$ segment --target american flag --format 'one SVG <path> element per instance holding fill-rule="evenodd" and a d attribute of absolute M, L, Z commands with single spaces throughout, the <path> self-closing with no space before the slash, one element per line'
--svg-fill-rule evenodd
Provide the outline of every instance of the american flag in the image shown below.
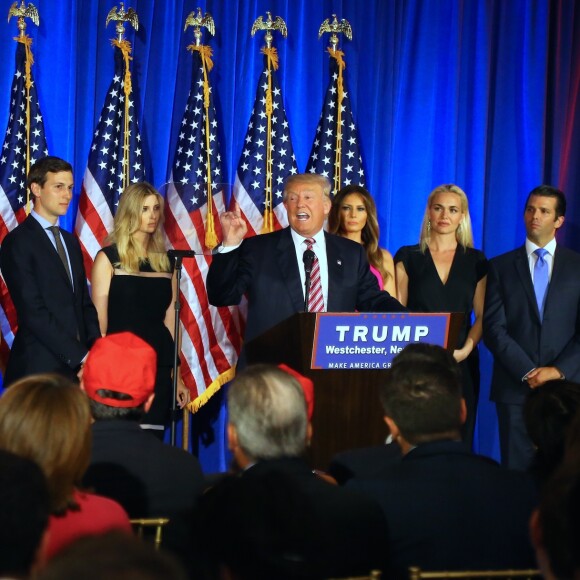
<path fill-rule="evenodd" d="M 9 119 L 4 141 L 0 154 L 0 245 L 8 232 L 15 228 L 27 215 L 27 196 L 26 179 L 28 167 L 42 157 L 48 155 L 43 120 L 40 110 L 36 87 L 31 74 L 28 83 L 26 75 L 26 52 L 30 50 L 31 39 L 25 36 L 18 39 L 16 54 L 16 68 L 11 89 Z M 0 321 L 1 327 L 0 350 L 0 363 L 4 369 L 17 325 L 16 313 L 3 278 L 0 274 Z M 29 163 L 27 164 L 27 153 L 29 153 Z M 29 51 L 29 59 L 33 56 Z M 29 95 L 27 98 L 27 83 Z"/>
<path fill-rule="evenodd" d="M 124 41 L 115 45 L 115 73 L 109 88 L 94 135 L 83 180 L 75 228 L 82 248 L 86 272 L 89 279 L 94 258 L 105 238 L 112 231 L 113 219 L 120 196 L 125 186 L 132 182 L 143 181 L 145 177 L 141 140 L 134 104 L 130 94 L 128 98 L 128 117 L 126 113 L 125 77 L 126 73 L 122 50 L 130 50 L 128 42 Z M 125 134 L 128 138 L 128 181 L 125 173 Z M 125 122 L 129 132 L 125 133 Z"/>
<path fill-rule="evenodd" d="M 288 175 L 297 173 L 297 167 L 281 93 L 275 72 L 276 67 L 266 52 L 264 70 L 260 77 L 253 109 L 245 138 L 244 147 L 238 165 L 233 191 L 232 206 L 235 199 L 238 203 L 242 214 L 248 224 L 248 232 L 247 237 L 267 231 L 279 229 L 288 225 L 286 211 L 282 203 L 283 188 L 285 179 Z M 270 204 L 273 211 L 271 228 L 264 224 L 264 214 Z M 271 101 L 271 114 L 267 114 Z M 272 160 L 269 169 L 267 159 Z M 263 51 L 276 51 L 272 48 Z"/>
<path fill-rule="evenodd" d="M 306 171 L 323 175 L 330 179 L 333 186 L 333 195 L 337 193 L 342 187 L 351 184 L 365 186 L 365 178 L 362 159 L 359 149 L 356 126 L 354 122 L 346 84 L 343 74 L 345 66 L 342 52 L 329 48 L 330 58 L 330 80 Z"/>
<path fill-rule="evenodd" d="M 200 45 L 192 48 L 193 58 L 193 73 L 190 91 L 178 138 L 170 181 L 166 194 L 167 200 L 165 230 L 170 245 L 177 250 L 193 250 L 201 254 L 193 258 L 185 258 L 183 262 L 180 296 L 182 306 L 180 319 L 181 327 L 181 372 L 185 385 L 191 390 L 192 398 L 189 408 L 195 412 L 225 383 L 232 378 L 241 346 L 241 334 L 237 307 L 214 307 L 209 305 L 205 286 L 205 282 L 211 258 L 209 251 L 222 236 L 218 215 L 225 210 L 218 128 L 211 87 L 206 73 L 212 67 L 210 47 Z"/>

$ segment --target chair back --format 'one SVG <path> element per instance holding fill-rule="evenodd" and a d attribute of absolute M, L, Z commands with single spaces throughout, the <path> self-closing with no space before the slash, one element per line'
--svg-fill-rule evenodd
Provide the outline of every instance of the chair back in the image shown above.
<path fill-rule="evenodd" d="M 409 567 L 409 580 L 443 580 L 447 579 L 452 580 L 469 580 L 473 579 L 492 580 L 530 579 L 541 578 L 540 571 L 535 569 L 519 570 L 500 570 L 478 571 L 442 571 L 436 572 L 424 571 L 417 567 Z"/>
<path fill-rule="evenodd" d="M 142 540 L 146 534 L 145 531 L 147 531 L 154 534 L 154 545 L 156 550 L 158 550 L 162 543 L 162 530 L 169 522 L 169 518 L 137 518 L 129 520 L 137 536 Z"/>

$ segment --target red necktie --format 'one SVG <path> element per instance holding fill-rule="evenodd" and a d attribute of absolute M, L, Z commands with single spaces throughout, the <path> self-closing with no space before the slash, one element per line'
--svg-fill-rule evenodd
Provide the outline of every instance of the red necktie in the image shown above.
<path fill-rule="evenodd" d="M 324 301 L 322 289 L 319 261 L 314 251 L 314 259 L 312 265 L 310 280 L 310 285 L 308 301 L 308 312 L 320 312 L 324 311 Z M 308 250 L 313 250 L 313 245 L 317 242 L 312 238 L 307 238 L 305 241 Z"/>

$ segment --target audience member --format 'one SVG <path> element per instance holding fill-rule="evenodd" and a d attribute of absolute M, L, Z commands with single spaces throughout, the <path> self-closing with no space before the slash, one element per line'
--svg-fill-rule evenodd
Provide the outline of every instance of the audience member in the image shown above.
<path fill-rule="evenodd" d="M 91 442 L 90 415 L 88 399 L 79 387 L 61 375 L 47 374 L 31 376 L 16 382 L 4 394 L 0 400 L 0 447 L 37 462 L 47 479 L 50 498 L 51 515 L 49 519 L 46 555 L 49 559 L 55 554 L 78 537 L 100 533 L 113 529 L 120 529 L 130 533 L 131 527 L 127 515 L 120 505 L 109 499 L 81 491 L 79 486 L 89 462 Z"/>
<path fill-rule="evenodd" d="M 388 473 L 392 465 L 400 462 L 402 456 L 399 445 L 389 436 L 385 444 L 371 447 L 347 450 L 336 455 L 332 460 L 327 472 L 341 485 L 353 477 L 360 478 L 371 478 L 380 477 Z M 427 343 L 418 342 L 410 344 L 392 360 L 393 365 L 406 361 L 423 361 L 439 363 L 453 371 L 461 381 L 461 369 L 451 353 L 441 347 Z"/>
<path fill-rule="evenodd" d="M 461 386 L 456 374 L 447 367 L 433 362 L 402 359 L 387 372 L 381 388 L 381 398 L 387 423 L 404 456 L 399 465 L 393 465 L 385 477 L 370 479 L 351 479 L 346 486 L 366 493 L 381 504 L 389 527 L 389 578 L 406 578 L 409 565 L 431 570 L 514 568 L 533 567 L 534 559 L 527 531 L 527 522 L 536 502 L 536 489 L 528 474 L 506 471 L 489 459 L 472 454 L 461 441 L 460 429 L 466 414 L 465 403 L 461 396 Z"/>
<path fill-rule="evenodd" d="M 539 485 L 543 485 L 550 477 L 563 460 L 566 439 L 568 428 L 580 406 L 580 384 L 564 380 L 547 381 L 541 388 L 531 391 L 524 405 L 524 420 L 529 436 L 535 447 L 535 455 L 530 469 Z"/>
<path fill-rule="evenodd" d="M 0 512 L 1 516 L 0 535 L 0 578 L 28 578 L 32 571 L 41 560 L 41 553 L 50 511 L 48 488 L 46 480 L 40 468 L 32 461 L 0 449 Z"/>
<path fill-rule="evenodd" d="M 258 569 L 258 560 L 252 559 L 267 539 L 276 543 L 276 539 L 283 536 L 291 547 L 289 558 L 297 562 L 297 567 L 319 577 L 344 576 L 351 574 L 368 573 L 369 569 L 382 567 L 387 539 L 386 524 L 378 506 L 374 501 L 324 481 L 314 474 L 303 458 L 312 430 L 307 418 L 306 403 L 300 386 L 292 376 L 274 366 L 256 365 L 239 374 L 231 385 L 228 394 L 228 442 L 241 473 L 242 483 L 230 490 L 234 494 L 247 495 L 252 504 L 263 502 L 255 521 L 248 515 L 250 520 L 236 535 L 234 524 L 245 518 L 238 512 L 231 514 L 232 519 L 223 522 L 223 527 L 232 529 L 226 540 L 244 542 L 249 545 L 244 561 L 238 564 L 246 570 L 244 578 L 267 578 L 279 577 Z M 292 514 L 306 523 L 284 529 L 284 519 L 292 519 Z M 233 551 L 231 547 L 224 547 L 224 555 Z M 270 484 L 276 478 L 280 480 L 279 486 Z M 287 514 L 278 521 L 274 514 Z M 225 480 L 219 486 L 235 485 Z M 316 561 L 312 562 L 312 553 L 316 554 Z M 302 577 L 297 569 L 295 577 Z M 307 537 L 312 538 L 307 542 L 302 541 Z"/>
<path fill-rule="evenodd" d="M 564 579 L 580 579 L 580 473 L 577 466 L 572 466 L 567 464 L 560 468 L 546 486 L 542 494 L 542 498 L 539 508 L 534 513 L 530 521 L 530 531 L 536 554 L 537 562 L 543 577 L 547 580 Z"/>
<path fill-rule="evenodd" d="M 118 501 L 133 518 L 167 517 L 171 520 L 164 530 L 164 546 L 185 558 L 190 550 L 192 531 L 192 509 L 204 486 L 203 474 L 196 458 L 184 450 L 165 445 L 150 432 L 142 429 L 138 424 L 153 402 L 156 374 L 156 351 L 147 343 L 129 331 L 99 338 L 89 352 L 81 381 L 81 387 L 88 395 L 94 422 L 92 427 L 93 443 L 90 465 L 83 481 L 98 493 Z"/>
<path fill-rule="evenodd" d="M 186 580 L 187 576 L 179 564 L 168 554 L 154 549 L 153 545 L 128 535 L 115 532 L 110 532 L 102 535 L 82 538 L 76 541 L 54 558 L 36 580 Z"/>

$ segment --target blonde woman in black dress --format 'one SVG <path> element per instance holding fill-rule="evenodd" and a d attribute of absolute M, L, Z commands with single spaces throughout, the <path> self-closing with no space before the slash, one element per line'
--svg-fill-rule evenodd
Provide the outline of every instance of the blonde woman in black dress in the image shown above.
<path fill-rule="evenodd" d="M 168 421 L 172 395 L 172 371 L 173 361 L 176 282 L 166 250 L 162 232 L 164 200 L 151 184 L 143 182 L 129 185 L 121 195 L 114 221 L 113 231 L 108 239 L 109 245 L 100 250 L 96 257 L 92 271 L 92 298 L 97 310 L 102 335 L 129 330 L 149 343 L 156 351 L 158 368 L 153 405 L 142 421 L 142 427 L 151 429 L 162 438 L 164 428 Z M 189 400 L 189 391 L 178 376 L 177 404 L 182 408 Z"/>
<path fill-rule="evenodd" d="M 462 367 L 464 394 L 467 408 L 467 419 L 463 433 L 465 441 L 471 446 L 474 431 L 479 389 L 479 360 L 477 347 L 482 335 L 482 321 L 488 263 L 483 253 L 473 248 L 473 238 L 467 198 L 465 193 L 458 185 L 449 184 L 436 187 L 429 195 L 422 225 L 419 244 L 403 247 L 394 255 L 398 300 L 414 312 L 463 312 L 465 316 L 457 347 L 453 354 Z"/>

